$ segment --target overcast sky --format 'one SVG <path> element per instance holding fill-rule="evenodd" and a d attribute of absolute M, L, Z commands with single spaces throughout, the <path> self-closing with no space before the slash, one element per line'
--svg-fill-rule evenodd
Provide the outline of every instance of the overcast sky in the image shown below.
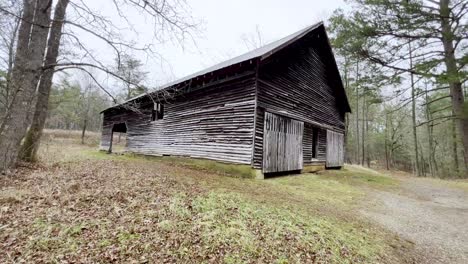
<path fill-rule="evenodd" d="M 157 58 L 148 58 L 140 54 L 135 55 L 142 60 L 145 65 L 145 70 L 149 72 L 149 85 L 153 87 L 200 70 L 222 61 L 244 53 L 249 49 L 243 40 L 243 36 L 254 36 L 258 27 L 262 34 L 264 44 L 276 40 L 317 22 L 326 19 L 335 9 L 346 6 L 343 0 L 244 0 L 229 1 L 213 0 L 187 0 L 193 17 L 202 21 L 199 34 L 194 37 L 195 44 L 189 41 L 184 43 L 184 47 L 169 42 L 156 48 L 168 63 L 161 63 Z M 138 13 L 130 13 L 129 16 L 139 33 L 138 37 L 141 42 L 151 41 L 152 32 L 154 27 Z M 92 44 L 94 50 L 98 51 L 103 60 L 111 63 L 114 56 L 104 44 L 84 34 L 83 39 Z M 119 19 L 113 16 L 114 10 L 107 0 L 85 0 L 91 7 L 98 10 L 112 19 Z"/>

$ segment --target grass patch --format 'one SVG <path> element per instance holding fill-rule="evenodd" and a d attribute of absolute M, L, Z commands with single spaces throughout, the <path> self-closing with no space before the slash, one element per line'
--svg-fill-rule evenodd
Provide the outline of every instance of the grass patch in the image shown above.
<path fill-rule="evenodd" d="M 352 210 L 365 195 L 364 191 L 357 187 L 364 185 L 370 185 L 385 188 L 399 185 L 397 181 L 373 171 L 357 168 L 348 168 L 341 170 L 324 171 L 317 174 L 306 174 L 283 176 L 262 181 L 250 180 L 248 176 L 252 171 L 249 165 L 243 173 L 244 166 L 225 164 L 213 161 L 174 157 L 161 157 L 130 154 L 120 155 L 112 155 L 102 152 L 90 150 L 83 152 L 86 156 L 98 160 L 113 160 L 137 163 L 141 166 L 146 167 L 163 165 L 178 168 L 196 169 L 199 175 L 185 175 L 177 174 L 171 176 L 183 181 L 192 181 L 202 185 L 209 189 L 225 192 L 235 191 L 253 200 L 278 206 L 287 206 L 307 208 L 318 211 L 327 207 L 327 211 L 336 211 L 339 215 L 344 211 Z M 242 180 L 230 177 L 218 177 L 222 175 L 238 176 L 245 172 Z M 240 170 L 234 172 L 228 170 L 231 168 Z M 210 173 L 210 175 L 203 174 L 205 172 Z"/>
<path fill-rule="evenodd" d="M 170 161 L 194 169 L 203 170 L 222 175 L 226 175 L 231 176 L 243 178 L 255 178 L 255 172 L 250 165 L 243 165 L 229 164 L 215 161 L 199 159 L 182 158 L 172 157 L 166 157 Z"/>
<path fill-rule="evenodd" d="M 171 252 L 183 261 L 193 260 L 193 252 L 206 256 L 213 256 L 226 263 L 253 262 L 259 260 L 270 263 L 308 263 L 312 262 L 327 263 L 348 263 L 363 262 L 370 263 L 374 262 L 382 250 L 382 243 L 367 230 L 358 230 L 352 224 L 332 221 L 321 217 L 307 215 L 297 211 L 263 205 L 248 200 L 239 194 L 212 192 L 181 203 L 180 198 L 174 198 L 171 202 L 169 207 L 164 213 L 160 223 L 177 222 L 178 224 L 170 229 L 170 237 L 188 233 L 197 238 L 196 243 L 192 243 L 186 238 L 178 242 L 184 246 Z"/>
<path fill-rule="evenodd" d="M 322 204 L 332 205 L 340 209 L 351 209 L 352 205 L 357 201 L 364 196 L 364 192 L 361 191 L 354 187 L 336 180 L 328 178 L 324 178 L 316 174 L 301 174 L 303 175 L 298 175 L 275 178 L 267 181 L 272 188 L 278 192 L 291 194 L 292 197 L 297 196 L 297 200 L 302 200 L 305 206 L 310 206 L 314 205 L 318 206 Z M 271 199 L 275 199 L 274 194 Z"/>
<path fill-rule="evenodd" d="M 148 156 L 130 153 L 126 153 L 123 157 L 127 157 L 130 160 L 142 160 L 164 162 L 171 165 L 180 166 L 207 172 L 214 173 L 225 176 L 231 176 L 241 178 L 255 178 L 255 170 L 252 169 L 250 165 L 233 164 L 225 163 L 217 161 L 205 159 L 189 158 L 184 157 L 168 156 Z M 102 156 L 103 151 L 99 154 L 92 154 L 90 155 Z"/>
<path fill-rule="evenodd" d="M 440 186 L 444 186 L 452 188 L 460 189 L 468 192 L 468 180 L 466 179 L 447 179 L 429 178 L 428 178 L 423 179 L 432 183 Z"/>
<path fill-rule="evenodd" d="M 27 248 L 32 251 L 49 252 L 55 252 L 59 254 L 68 254 L 75 253 L 80 246 L 85 242 L 80 240 L 79 237 L 82 231 L 85 227 L 81 224 L 73 225 L 75 224 L 68 225 L 64 225 L 60 223 L 52 223 L 45 219 L 39 218 L 34 221 L 30 231 L 32 235 L 29 238 Z M 53 255 L 47 260 L 52 261 L 57 260 Z"/>
<path fill-rule="evenodd" d="M 77 148 L 75 153 L 71 155 L 64 155 L 60 161 L 62 162 L 80 160 L 84 159 L 103 160 L 137 161 L 162 162 L 172 165 L 182 167 L 218 174 L 218 175 L 229 176 L 240 178 L 255 178 L 255 171 L 250 165 L 230 164 L 211 160 L 180 157 L 164 156 L 152 156 L 129 153 L 119 154 L 111 154 L 104 151 L 100 151 L 83 147 L 81 148 Z"/>
<path fill-rule="evenodd" d="M 347 165 L 340 170 L 331 170 L 323 171 L 318 173 L 322 178 L 327 179 L 333 179 L 340 182 L 348 185 L 357 186 L 367 186 L 375 188 L 382 188 L 386 189 L 399 186 L 399 181 L 395 179 L 370 169 L 364 168 L 359 166 L 351 165 Z"/>
<path fill-rule="evenodd" d="M 42 146 L 43 167 L 19 169 L 18 175 L 0 178 L 0 254 L 2 262 L 77 263 L 134 263 L 138 262 L 195 263 L 365 263 L 384 262 L 389 254 L 389 235 L 355 218 L 355 208 L 365 195 L 360 186 L 386 188 L 396 183 L 369 172 L 347 167 L 344 171 L 330 171 L 318 174 L 293 175 L 260 181 L 221 176 L 229 173 L 231 169 L 203 162 L 169 157 L 145 157 L 133 155 L 112 155 L 96 151 L 96 147 L 78 144 L 74 138 L 55 138 Z"/>
<path fill-rule="evenodd" d="M 198 171 L 212 173 L 218 175 L 225 175 L 248 179 L 254 177 L 255 172 L 250 166 L 246 165 L 229 164 L 210 160 L 179 157 L 163 156 L 153 156 L 130 153 L 111 154 L 104 151 L 99 151 L 97 145 L 91 147 L 87 145 L 82 145 L 74 141 L 63 141 L 63 138 L 56 137 L 51 141 L 47 140 L 41 146 L 40 153 L 41 161 L 47 164 L 63 164 L 69 162 L 73 162 L 90 160 L 109 161 L 121 161 L 136 162 L 141 164 L 141 166 L 146 166 L 157 163 L 164 163 L 165 165 L 194 169 Z M 68 146 L 65 149 L 63 146 L 64 144 Z"/>
<path fill-rule="evenodd" d="M 468 181 L 466 180 L 455 180 L 447 182 L 448 186 L 455 188 L 458 188 L 463 190 L 468 191 Z"/>

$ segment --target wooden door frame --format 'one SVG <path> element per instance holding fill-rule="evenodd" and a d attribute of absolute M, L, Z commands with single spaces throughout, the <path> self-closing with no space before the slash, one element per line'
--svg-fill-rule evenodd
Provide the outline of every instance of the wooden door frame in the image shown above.
<path fill-rule="evenodd" d="M 111 133 L 110 141 L 108 151 L 106 152 L 111 153 L 112 153 L 113 142 L 113 138 L 114 128 L 116 125 L 124 124 L 125 126 L 125 132 L 120 132 L 118 133 L 123 133 L 127 134 L 128 132 L 128 127 L 127 122 L 121 122 L 119 123 L 114 123 L 112 124 Z"/>

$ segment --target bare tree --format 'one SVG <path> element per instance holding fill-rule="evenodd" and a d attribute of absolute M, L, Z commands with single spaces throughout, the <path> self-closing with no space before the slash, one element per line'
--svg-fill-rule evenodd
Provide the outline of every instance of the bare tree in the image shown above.
<path fill-rule="evenodd" d="M 7 16 L 0 16 L 0 112 L 5 112 L 10 100 L 10 85 L 15 53 L 16 40 L 21 19 L 17 18 L 21 15 L 21 6 L 18 1 L 10 0 L 6 1 L 0 1 L 1 5 L 9 8 L 11 12 L 17 15 L 18 17 Z"/>
<path fill-rule="evenodd" d="M 85 75 L 84 91 L 82 93 L 82 101 L 81 99 L 82 105 L 80 110 L 81 114 L 82 127 L 81 140 L 81 144 L 85 144 L 85 134 L 87 129 L 89 117 L 89 114 L 91 106 L 92 95 L 94 87 L 94 82 L 90 75 Z"/>
<path fill-rule="evenodd" d="M 433 135 L 433 122 L 429 122 L 426 124 L 428 139 L 428 147 L 429 151 L 428 155 L 429 163 L 429 168 L 431 176 L 433 177 L 438 174 L 436 170 L 437 166 L 437 165 L 435 157 L 434 140 Z M 428 104 L 426 104 L 425 107 L 425 115 L 427 120 L 431 120 L 432 118 L 430 109 Z M 425 102 L 428 102 L 429 100 L 427 85 L 427 81 L 425 84 Z"/>
<path fill-rule="evenodd" d="M 2 156 L 0 159 L 0 171 L 4 171 L 14 165 L 18 157 L 21 142 L 25 134 L 30 121 L 29 114 L 33 108 L 33 102 L 41 71 L 48 31 L 50 18 L 50 11 L 52 0 L 48 1 L 39 1 L 23 0 L 23 11 L 21 24 L 18 33 L 18 40 L 11 80 L 12 98 L 1 121 L 0 128 L 0 152 Z"/>
<path fill-rule="evenodd" d="M 40 140 L 47 115 L 50 92 L 52 85 L 53 75 L 54 73 L 52 69 L 43 72 L 40 81 L 34 114 L 31 125 L 26 136 L 20 152 L 20 159 L 27 161 L 35 161 L 38 148 L 39 148 Z M 44 63 L 46 65 L 56 64 L 61 40 L 62 28 L 69 0 L 59 0 L 55 8 L 54 19 L 51 25 L 50 34 L 47 45 L 47 51 Z"/>
<path fill-rule="evenodd" d="M 26 47 L 32 47 L 27 54 L 35 62 L 34 67 L 40 66 L 42 77 L 38 95 L 34 93 L 40 75 L 35 67 L 33 76 L 36 83 L 30 82 L 17 84 L 18 90 L 15 102 L 23 101 L 23 104 L 10 103 L 11 109 L 3 120 L 0 129 L 0 152 L 5 153 L 0 164 L 0 170 L 4 170 L 12 166 L 17 158 L 21 141 L 25 135 L 26 129 L 29 124 L 28 113 L 34 109 L 32 102 L 37 97 L 37 104 L 33 124 L 23 147 L 25 160 L 34 160 L 41 134 L 47 114 L 47 104 L 50 92 L 54 72 L 78 69 L 90 75 L 97 85 L 117 102 L 114 96 L 100 84 L 88 69 L 92 68 L 105 73 L 111 78 L 127 82 L 138 87 L 142 86 L 122 76 L 111 67 L 104 64 L 86 43 L 81 42 L 80 34 L 88 34 L 107 45 L 116 55 L 119 65 L 123 54 L 133 51 L 142 52 L 148 55 L 162 59 L 161 55 L 154 51 L 153 44 L 139 45 L 132 40 L 125 39 L 121 27 L 103 15 L 99 11 L 91 9 L 83 0 L 59 0 L 56 6 L 52 27 L 43 19 L 50 11 L 52 1 L 39 1 L 37 6 L 47 5 L 47 10 L 42 7 L 37 8 L 49 12 L 36 12 L 35 0 L 24 0 L 23 5 L 24 12 L 21 18 L 16 57 L 26 58 L 23 53 Z M 153 39 L 159 43 L 168 40 L 182 43 L 188 36 L 191 40 L 197 25 L 191 17 L 186 7 L 185 1 L 174 0 L 170 1 L 162 0 L 110 0 L 120 18 L 127 23 L 129 29 L 136 31 L 127 16 L 131 10 L 136 11 L 149 17 L 154 24 Z M 61 53 L 59 48 L 62 35 L 65 42 L 80 48 L 78 53 Z M 15 60 L 16 76 L 27 73 L 25 67 L 21 68 L 21 60 Z M 47 34 L 50 34 L 47 55 L 43 62 Z M 14 17 L 14 14 L 0 5 L 0 11 Z M 16 123 L 21 123 L 21 127 L 13 132 L 11 128 L 17 127 Z M 37 45 L 40 41 L 35 39 L 40 36 L 43 42 L 42 46 Z M 31 42 L 25 45 L 21 42 L 31 38 Z M 29 33 L 27 27 L 34 29 Z M 68 17 L 68 12 L 74 15 Z M 17 122 L 18 117 L 22 122 Z M 24 113 L 20 115 L 22 109 Z"/>
<path fill-rule="evenodd" d="M 414 149 L 415 163 L 414 170 L 415 168 L 415 173 L 417 176 L 421 176 L 421 168 L 419 159 L 418 142 L 417 132 L 416 115 L 416 91 L 414 77 L 414 73 L 410 72 L 411 92 L 411 98 L 412 128 L 412 132 L 414 144 Z M 409 59 L 410 67 L 412 70 L 413 66 L 413 52 L 411 44 L 411 39 L 408 43 Z"/>
<path fill-rule="evenodd" d="M 143 87 L 142 83 L 146 78 L 148 73 L 142 70 L 143 65 L 141 61 L 127 54 L 123 54 L 120 61 L 117 59 L 116 72 L 117 74 L 125 79 L 125 81 L 119 81 L 123 87 L 125 91 L 124 99 L 127 100 L 137 95 L 147 92 L 147 88 Z"/>
<path fill-rule="evenodd" d="M 256 25 L 255 30 L 255 32 L 250 34 L 243 34 L 241 37 L 241 38 L 248 50 L 253 50 L 262 47 L 264 44 L 263 35 L 260 29 L 260 25 Z"/>

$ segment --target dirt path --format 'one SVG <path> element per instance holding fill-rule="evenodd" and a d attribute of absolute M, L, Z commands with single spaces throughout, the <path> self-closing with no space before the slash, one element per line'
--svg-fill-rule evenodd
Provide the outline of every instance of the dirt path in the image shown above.
<path fill-rule="evenodd" d="M 401 190 L 394 192 L 371 190 L 371 206 L 361 210 L 363 214 L 406 239 L 415 243 L 416 248 L 422 257 L 421 263 L 468 263 L 468 193 L 460 189 L 450 188 L 429 179 L 398 176 L 392 176 L 401 181 Z"/>

